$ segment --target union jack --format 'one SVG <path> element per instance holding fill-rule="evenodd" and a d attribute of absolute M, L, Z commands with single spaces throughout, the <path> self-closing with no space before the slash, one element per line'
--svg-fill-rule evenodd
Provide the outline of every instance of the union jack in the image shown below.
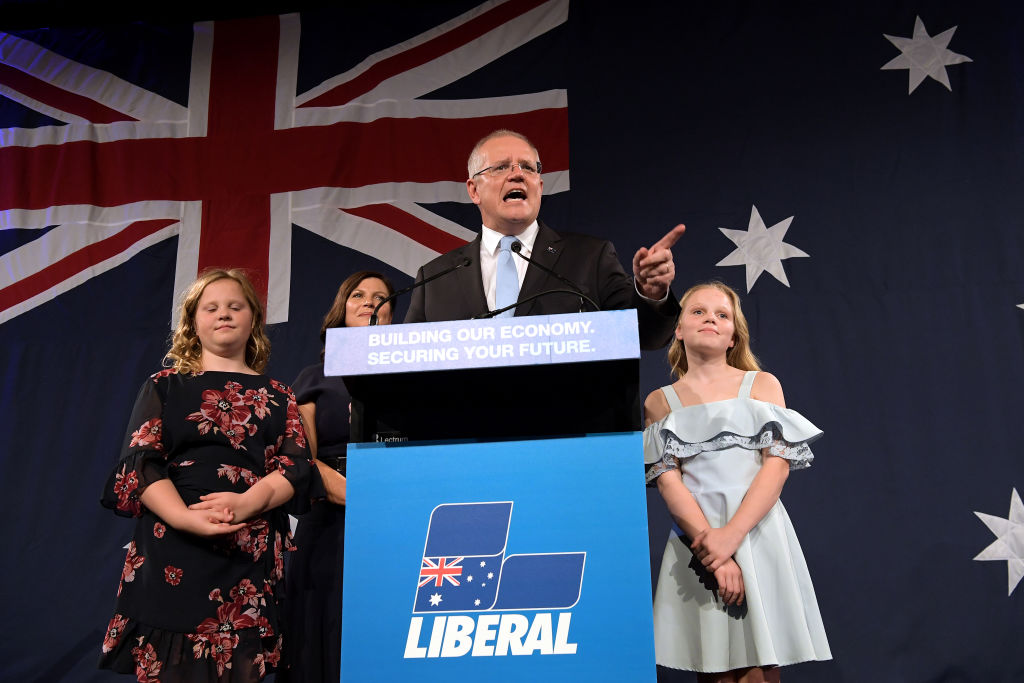
<path fill-rule="evenodd" d="M 412 274 L 422 263 L 471 239 L 475 233 L 421 206 L 434 202 L 465 202 L 463 153 L 479 138 L 499 126 L 523 130 L 544 152 L 545 186 L 549 194 L 569 190 L 567 93 L 562 89 L 500 97 L 444 100 L 421 97 L 460 79 L 567 21 L 568 0 L 492 0 L 421 34 L 367 57 L 358 65 L 300 93 L 297 80 L 301 25 L 299 14 L 194 24 L 187 106 L 100 69 L 66 57 L 23 37 L 0 32 L 0 94 L 66 125 L 0 129 L 0 230 L 37 229 L 42 235 L 0 255 L 0 324 L 46 302 L 169 238 L 178 236 L 174 292 L 179 293 L 205 266 L 228 265 L 248 268 L 267 303 L 268 322 L 287 321 L 291 273 L 291 231 L 294 224 Z"/>
<path fill-rule="evenodd" d="M 455 576 L 461 576 L 464 567 L 459 566 L 465 557 L 459 557 L 453 560 L 442 557 L 435 561 L 429 558 L 423 558 L 423 565 L 420 572 L 421 579 L 418 585 L 420 588 L 434 580 L 434 586 L 440 587 L 446 579 L 452 586 L 459 586 L 460 582 Z"/>

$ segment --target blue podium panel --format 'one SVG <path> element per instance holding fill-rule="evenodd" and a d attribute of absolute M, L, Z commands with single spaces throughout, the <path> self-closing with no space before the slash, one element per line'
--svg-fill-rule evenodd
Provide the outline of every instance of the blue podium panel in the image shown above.
<path fill-rule="evenodd" d="M 655 671 L 646 512 L 641 434 L 626 433 L 540 440 L 418 445 L 353 444 L 349 446 L 343 617 L 342 676 L 344 681 L 469 680 L 521 681 L 598 680 L 655 681 Z"/>

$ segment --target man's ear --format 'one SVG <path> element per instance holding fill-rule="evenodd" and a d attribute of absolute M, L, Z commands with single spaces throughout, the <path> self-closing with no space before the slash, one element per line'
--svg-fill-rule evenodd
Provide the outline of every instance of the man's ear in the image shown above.
<path fill-rule="evenodd" d="M 477 189 L 476 185 L 476 181 L 473 179 L 468 179 L 466 182 L 467 192 L 470 198 L 474 204 L 480 204 L 480 195 Z"/>

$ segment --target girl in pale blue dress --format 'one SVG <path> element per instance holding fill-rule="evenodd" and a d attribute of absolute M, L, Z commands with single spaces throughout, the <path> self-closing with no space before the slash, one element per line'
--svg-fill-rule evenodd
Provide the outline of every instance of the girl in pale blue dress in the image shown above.
<path fill-rule="evenodd" d="M 653 606 L 657 664 L 697 672 L 700 683 L 779 681 L 779 666 L 805 661 L 832 659 L 807 567 L 794 530 L 779 496 L 790 470 L 806 468 L 814 457 L 808 447 L 822 432 L 797 412 L 786 409 L 781 385 L 773 375 L 761 371 L 749 347 L 749 333 L 736 291 L 717 281 L 692 287 L 681 299 L 682 310 L 668 358 L 678 381 L 651 393 L 645 401 L 646 427 L 644 437 L 647 479 L 656 484 L 682 534 L 673 529 L 665 550 Z"/>

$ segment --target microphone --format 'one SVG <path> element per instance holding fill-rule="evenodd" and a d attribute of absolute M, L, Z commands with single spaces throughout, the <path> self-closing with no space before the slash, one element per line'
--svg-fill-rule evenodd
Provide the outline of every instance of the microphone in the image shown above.
<path fill-rule="evenodd" d="M 445 269 L 431 276 L 415 282 L 411 285 L 396 291 L 378 303 L 375 307 L 370 317 L 369 325 L 374 326 L 378 324 L 378 311 L 385 305 L 398 297 L 407 293 L 432 281 L 471 264 L 472 260 L 466 256 L 461 261 L 455 265 Z"/>
<path fill-rule="evenodd" d="M 586 296 L 576 284 L 551 269 L 521 253 L 523 245 L 518 239 L 510 245 L 511 251 L 524 260 L 557 279 L 567 286 L 576 294 L 580 297 L 580 312 L 583 312 L 583 301 L 585 300 L 597 311 L 603 310 L 593 300 Z M 563 290 L 550 290 L 553 291 L 565 291 Z"/>
<path fill-rule="evenodd" d="M 578 290 L 562 289 L 555 289 L 553 290 L 547 290 L 515 302 L 505 307 L 474 316 L 472 320 L 493 318 L 504 312 L 512 309 L 518 306 L 529 302 L 541 297 L 552 294 L 572 294 L 585 297 Z M 587 301 L 593 302 L 587 297 Z"/>

